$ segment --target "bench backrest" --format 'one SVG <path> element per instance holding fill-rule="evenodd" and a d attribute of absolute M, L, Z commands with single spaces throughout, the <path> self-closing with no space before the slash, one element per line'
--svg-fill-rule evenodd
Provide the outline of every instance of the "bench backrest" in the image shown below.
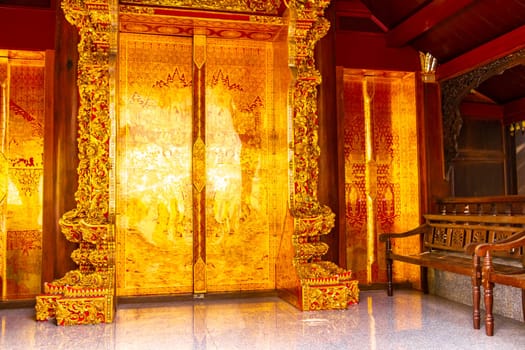
<path fill-rule="evenodd" d="M 511 216 L 503 215 L 450 215 L 429 214 L 424 215 L 428 229 L 424 237 L 424 244 L 426 248 L 443 250 L 460 252 L 464 252 L 466 247 L 471 244 L 486 243 L 492 243 L 506 239 L 515 233 L 525 230 L 525 215 L 515 215 Z M 498 252 L 500 257 L 508 257 L 522 259 L 524 255 L 523 247 L 513 251 L 505 252 Z"/>

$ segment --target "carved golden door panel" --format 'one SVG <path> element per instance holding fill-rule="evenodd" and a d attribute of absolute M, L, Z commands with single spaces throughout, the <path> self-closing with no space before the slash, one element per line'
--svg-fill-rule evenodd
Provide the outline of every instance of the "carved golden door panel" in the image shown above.
<path fill-rule="evenodd" d="M 192 45 L 191 38 L 177 38 L 127 34 L 120 37 L 119 64 L 119 100 L 120 106 L 117 136 L 117 268 L 118 294 L 125 295 L 188 292 L 192 291 L 192 225 L 191 164 L 192 110 L 191 67 Z"/>
<path fill-rule="evenodd" d="M 207 269 L 206 282 L 208 291 L 275 289 L 275 259 L 276 251 L 275 234 L 270 234 L 269 195 L 278 191 L 278 186 L 273 187 L 272 169 L 276 169 L 270 153 L 274 141 L 269 136 L 273 126 L 274 63 L 272 43 L 242 40 L 208 39 L 206 45 L 206 156 L 206 253 Z M 281 138 L 285 138 L 286 127 L 284 123 L 279 126 Z M 283 221 L 284 211 L 274 220 Z M 286 197 L 281 195 L 280 201 L 286 204 Z M 277 166 L 286 167 L 285 162 Z"/>
<path fill-rule="evenodd" d="M 121 33 L 119 50 L 119 104 L 117 140 L 117 295 L 137 295 L 275 289 L 276 234 L 270 234 L 271 221 L 282 222 L 284 214 L 269 216 L 269 197 L 285 204 L 287 199 L 282 187 L 273 186 L 269 169 L 275 168 L 272 152 L 277 139 L 286 140 L 286 125 L 275 126 L 274 117 L 273 43 L 230 39 L 214 39 L 201 35 L 183 37 Z"/>

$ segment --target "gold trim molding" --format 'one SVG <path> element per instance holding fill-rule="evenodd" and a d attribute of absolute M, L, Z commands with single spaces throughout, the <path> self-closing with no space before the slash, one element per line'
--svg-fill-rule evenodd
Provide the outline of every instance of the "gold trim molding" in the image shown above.
<path fill-rule="evenodd" d="M 221 11 L 227 11 L 248 13 L 277 14 L 281 6 L 281 0 L 198 0 L 123 0 L 122 3 L 140 5 L 144 5 L 168 7 L 184 8 Z"/>

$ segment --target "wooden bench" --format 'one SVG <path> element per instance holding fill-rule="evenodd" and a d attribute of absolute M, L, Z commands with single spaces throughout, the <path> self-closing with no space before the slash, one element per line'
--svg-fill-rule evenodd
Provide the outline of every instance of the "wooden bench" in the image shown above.
<path fill-rule="evenodd" d="M 498 215 L 451 215 L 430 214 L 424 215 L 425 223 L 410 231 L 401 233 L 384 233 L 379 236 L 380 241 L 386 242 L 387 294 L 393 296 L 393 260 L 421 266 L 421 285 L 424 293 L 428 293 L 428 283 L 427 272 L 428 268 L 432 268 L 468 276 L 471 276 L 472 284 L 473 316 L 473 325 L 475 329 L 480 329 L 480 306 L 481 266 L 479 256 L 474 254 L 477 246 L 484 243 L 491 243 L 517 239 L 525 228 L 525 216 L 519 215 L 514 216 Z M 420 235 L 421 249 L 419 253 L 410 255 L 397 253 L 394 247 L 396 240 L 416 235 Z M 480 249 L 479 254 L 483 253 Z"/>
<path fill-rule="evenodd" d="M 494 243 L 479 244 L 475 249 L 475 263 L 479 264 L 481 259 L 483 259 L 482 270 L 482 284 L 484 289 L 485 317 L 485 324 L 486 334 L 491 337 L 494 333 L 494 319 L 492 311 L 493 307 L 493 290 L 495 283 L 514 287 L 521 288 L 522 292 L 522 314 L 525 318 L 525 256 L 524 252 L 525 248 L 525 231 L 516 234 L 507 240 Z M 516 263 L 509 263 L 513 261 Z"/>

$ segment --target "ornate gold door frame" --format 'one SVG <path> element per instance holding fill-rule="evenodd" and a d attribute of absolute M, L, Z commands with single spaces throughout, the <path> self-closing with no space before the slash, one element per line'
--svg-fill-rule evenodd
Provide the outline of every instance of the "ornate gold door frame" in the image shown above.
<path fill-rule="evenodd" d="M 64 214 L 59 222 L 62 232 L 68 240 L 78 244 L 78 248 L 71 255 L 73 261 L 80 267 L 65 274 L 62 278 L 44 284 L 44 295 L 37 296 L 36 305 L 36 320 L 55 318 L 59 325 L 90 324 L 113 321 L 115 306 L 114 300 L 115 290 L 114 284 L 115 272 L 114 196 L 115 178 L 112 167 L 115 149 L 115 69 L 117 34 L 117 21 L 118 7 L 115 1 L 103 1 L 85 2 L 81 0 L 63 1 L 62 6 L 67 20 L 78 28 L 80 39 L 78 46 L 79 56 L 77 79 L 79 90 L 78 133 L 78 188 L 75 194 L 76 208 Z"/>
<path fill-rule="evenodd" d="M 115 185 L 114 166 L 115 112 L 115 53 L 119 13 L 181 13 L 169 6 L 189 7 L 178 1 L 160 1 L 167 7 L 157 8 L 117 4 L 114 0 L 97 0 L 90 2 L 82 0 L 64 0 L 62 6 L 67 20 L 78 28 L 80 35 L 78 80 L 80 103 L 78 118 L 79 132 L 79 146 L 78 189 L 75 196 L 78 207 L 63 216 L 60 223 L 63 232 L 70 241 L 78 243 L 79 247 L 71 256 L 80 268 L 69 272 L 62 278 L 45 284 L 45 295 L 37 297 L 37 320 L 56 318 L 59 325 L 112 322 L 114 314 L 115 274 L 114 191 Z M 294 78 L 289 95 L 289 192 L 289 210 L 292 228 L 283 235 L 280 255 L 285 277 L 277 287 L 289 292 L 287 299 L 303 310 L 344 308 L 358 300 L 357 281 L 351 279 L 351 271 L 346 271 L 329 262 L 320 261 L 329 247 L 320 241 L 320 236 L 329 232 L 334 223 L 334 215 L 329 208 L 320 204 L 317 197 L 319 146 L 317 140 L 318 125 L 317 110 L 317 87 L 321 78 L 313 59 L 315 43 L 328 32 L 329 24 L 322 16 L 329 1 L 320 0 L 284 2 L 287 8 L 284 17 L 279 17 L 280 2 L 227 1 L 227 3 L 203 0 L 189 8 L 219 10 L 225 6 L 238 10 L 240 15 L 218 14 L 219 17 L 238 18 L 244 25 L 283 26 L 288 29 L 289 64 Z M 147 2 L 137 0 L 130 3 L 139 4 Z M 272 16 L 260 16 L 261 11 Z"/>

